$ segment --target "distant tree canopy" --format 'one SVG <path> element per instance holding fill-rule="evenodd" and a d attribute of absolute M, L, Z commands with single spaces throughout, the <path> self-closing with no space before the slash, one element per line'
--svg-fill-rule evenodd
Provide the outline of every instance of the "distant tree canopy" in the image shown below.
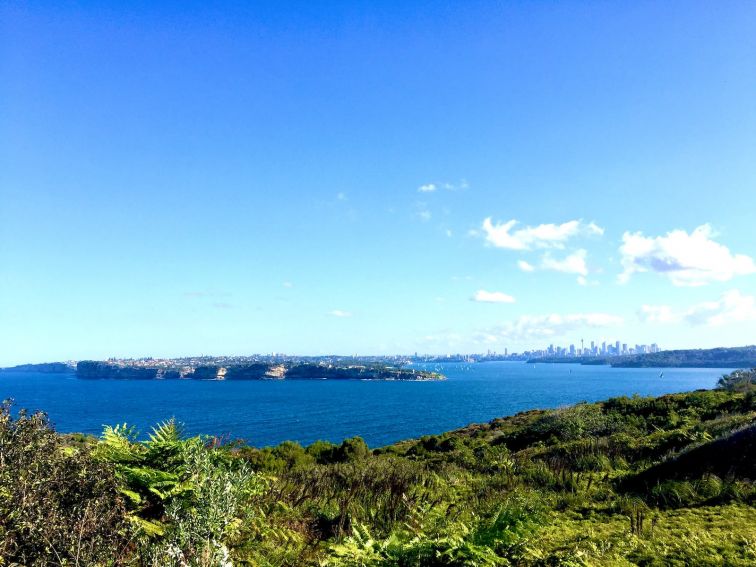
<path fill-rule="evenodd" d="M 610 365 L 614 367 L 697 367 L 720 368 L 748 368 L 756 366 L 756 346 L 703 349 L 670 350 L 653 353 L 616 356 L 560 357 L 541 357 L 531 359 L 527 362 L 539 363 L 578 363 L 586 365 Z"/>
<path fill-rule="evenodd" d="M 718 387 L 731 391 L 740 392 L 756 391 L 756 368 L 737 370 L 728 375 L 726 375 L 719 379 L 718 383 Z"/>

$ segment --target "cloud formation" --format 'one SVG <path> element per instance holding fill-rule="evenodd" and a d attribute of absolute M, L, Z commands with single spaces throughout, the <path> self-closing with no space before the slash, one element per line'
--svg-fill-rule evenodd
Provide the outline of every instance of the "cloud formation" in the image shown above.
<path fill-rule="evenodd" d="M 476 302 L 489 303 L 514 303 L 516 299 L 512 296 L 499 291 L 487 291 L 483 289 L 476 291 L 471 300 Z"/>
<path fill-rule="evenodd" d="M 518 261 L 518 266 L 521 271 L 528 272 L 532 272 L 538 269 L 577 275 L 577 280 L 580 285 L 587 285 L 589 271 L 586 260 L 588 252 L 584 249 L 580 249 L 570 254 L 562 259 L 556 259 L 548 252 L 544 254 L 538 267 L 523 260 Z"/>
<path fill-rule="evenodd" d="M 531 272 L 535 271 L 536 267 L 526 261 L 522 260 L 519 260 L 517 264 L 520 270 L 526 272 Z"/>
<path fill-rule="evenodd" d="M 451 191 L 465 190 L 470 187 L 468 183 L 464 178 L 457 183 L 443 182 L 445 183 L 427 183 L 418 187 L 417 191 L 421 193 L 433 193 L 440 189 Z"/>
<path fill-rule="evenodd" d="M 702 325 L 713 327 L 723 326 L 732 323 L 750 321 L 756 321 L 756 297 L 742 294 L 739 290 L 732 290 L 723 294 L 718 300 L 700 303 L 683 310 L 675 310 L 667 305 L 643 305 L 639 312 L 639 316 L 644 322 L 655 323 L 683 323 L 695 326 Z"/>
<path fill-rule="evenodd" d="M 485 234 L 486 242 L 498 248 L 520 251 L 548 248 L 563 249 L 569 239 L 579 235 L 600 235 L 604 234 L 604 229 L 592 222 L 587 224 L 580 220 L 574 220 L 559 224 L 543 224 L 533 227 L 528 226 L 512 231 L 519 221 L 513 219 L 503 223 L 494 223 L 489 216 L 482 222 L 482 229 Z"/>
<path fill-rule="evenodd" d="M 543 257 L 541 265 L 542 269 L 551 270 L 559 272 L 584 276 L 588 276 L 588 270 L 586 262 L 587 252 L 585 249 L 580 249 L 561 260 L 557 260 L 553 258 L 548 254 Z"/>
<path fill-rule="evenodd" d="M 444 189 L 451 191 L 465 190 L 465 189 L 469 188 L 469 184 L 468 184 L 467 180 L 463 179 L 455 184 L 447 182 L 443 184 Z"/>
<path fill-rule="evenodd" d="M 501 341 L 524 342 L 560 337 L 570 332 L 585 328 L 597 328 L 618 326 L 623 323 L 623 318 L 612 314 L 597 312 L 586 313 L 535 315 L 525 315 L 480 334 L 478 338 L 488 343 L 497 343 Z"/>
<path fill-rule="evenodd" d="M 674 230 L 663 236 L 647 237 L 640 232 L 625 232 L 622 238 L 623 242 L 620 248 L 622 266 L 624 270 L 618 279 L 621 283 L 627 282 L 634 273 L 655 272 L 665 275 L 675 286 L 700 286 L 715 282 L 728 281 L 736 276 L 750 274 L 756 272 L 756 265 L 751 257 L 741 254 L 734 254 L 725 246 L 713 240 L 716 234 L 710 225 L 705 224 L 696 228 L 690 234 L 683 230 Z"/>
<path fill-rule="evenodd" d="M 351 312 L 338 309 L 331 310 L 328 314 L 334 317 L 341 318 L 347 318 L 352 316 Z"/>

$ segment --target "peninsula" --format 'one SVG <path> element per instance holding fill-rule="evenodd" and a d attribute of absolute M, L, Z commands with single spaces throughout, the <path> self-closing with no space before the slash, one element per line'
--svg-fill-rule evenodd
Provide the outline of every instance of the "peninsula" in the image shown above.
<path fill-rule="evenodd" d="M 588 365 L 607 365 L 620 368 L 676 367 L 697 368 L 740 368 L 756 366 L 756 345 L 742 347 L 701 349 L 669 350 L 642 354 L 603 356 L 540 356 L 527 359 L 527 363 L 566 363 Z"/>
<path fill-rule="evenodd" d="M 140 359 L 109 359 L 105 361 L 86 360 L 65 363 L 25 364 L 3 370 L 16 372 L 71 373 L 82 379 L 160 380 L 164 379 L 209 380 L 376 380 L 430 381 L 446 379 L 440 373 L 404 367 L 406 361 L 399 360 L 355 359 L 343 357 L 280 357 L 272 356 L 203 357 L 167 359 L 144 358 Z"/>

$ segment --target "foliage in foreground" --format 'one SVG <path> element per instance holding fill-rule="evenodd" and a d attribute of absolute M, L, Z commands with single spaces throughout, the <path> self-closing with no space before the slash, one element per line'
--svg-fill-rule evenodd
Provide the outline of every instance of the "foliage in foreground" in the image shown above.
<path fill-rule="evenodd" d="M 649 565 L 753 565 L 756 561 L 756 459 L 752 458 L 756 436 L 756 397 L 753 393 L 753 371 L 742 371 L 722 379 L 719 389 L 651 398 L 625 397 L 549 411 L 532 411 L 447 433 L 408 441 L 372 451 L 358 437 L 336 445 L 321 441 L 305 447 L 289 442 L 271 448 L 257 449 L 204 437 L 186 438 L 173 420 L 157 426 L 143 441 L 126 425 L 106 428 L 99 439 L 56 435 L 42 414 L 13 414 L 7 403 L 0 414 L 0 565 L 124 565 L 143 566 L 292 565 L 348 566 Z"/>
<path fill-rule="evenodd" d="M 87 448 L 75 449 L 66 446 L 61 438 L 54 432 L 43 414 L 29 414 L 23 411 L 13 419 L 8 402 L 0 406 L 0 564 L 41 565 L 76 565 L 119 564 L 121 558 L 129 555 L 130 536 L 123 503 L 118 492 L 118 483 L 109 466 L 94 459 Z"/>

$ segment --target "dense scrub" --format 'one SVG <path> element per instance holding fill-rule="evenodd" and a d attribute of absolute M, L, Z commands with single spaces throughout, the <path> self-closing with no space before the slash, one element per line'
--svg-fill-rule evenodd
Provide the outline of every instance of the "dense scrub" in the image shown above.
<path fill-rule="evenodd" d="M 56 435 L 42 414 L 12 416 L 8 405 L 2 406 L 0 428 L 0 565 L 138 565 L 161 566 L 267 565 L 400 565 L 751 565 L 756 563 L 756 494 L 753 457 L 756 408 L 752 376 L 741 372 L 722 380 L 719 389 L 651 398 L 625 397 L 549 411 L 532 411 L 439 435 L 427 436 L 371 451 L 359 437 L 336 444 L 321 442 L 305 447 L 290 442 L 261 450 L 208 438 L 185 438 L 176 422 L 165 422 L 141 442 L 127 425 L 106 428 L 100 439 Z"/>
<path fill-rule="evenodd" d="M 119 564 L 120 559 L 130 554 L 130 537 L 123 502 L 119 494 L 119 485 L 110 466 L 93 458 L 91 451 L 86 447 L 75 449 L 66 446 L 50 427 L 44 415 L 22 413 L 12 419 L 9 406 L 6 402 L 0 409 L 0 559 L 0 565 L 11 564 L 42 566 L 55 564 L 74 565 Z"/>

